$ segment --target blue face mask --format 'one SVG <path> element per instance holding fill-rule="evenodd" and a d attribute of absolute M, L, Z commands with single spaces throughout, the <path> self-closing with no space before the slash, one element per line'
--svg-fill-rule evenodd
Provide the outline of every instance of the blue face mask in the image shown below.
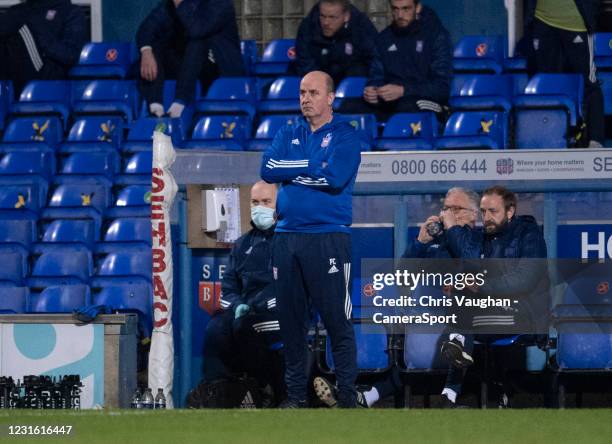
<path fill-rule="evenodd" d="M 255 226 L 261 230 L 266 230 L 270 228 L 274 223 L 274 215 L 275 211 L 274 208 L 270 208 L 259 205 L 251 207 L 251 218 Z"/>

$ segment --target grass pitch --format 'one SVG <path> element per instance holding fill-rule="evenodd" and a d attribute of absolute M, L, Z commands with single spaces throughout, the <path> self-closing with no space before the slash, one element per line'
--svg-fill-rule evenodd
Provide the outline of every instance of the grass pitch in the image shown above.
<path fill-rule="evenodd" d="M 0 443 L 49 443 L 53 442 L 74 443 L 157 443 L 171 444 L 194 443 L 288 443 L 373 443 L 377 444 L 396 443 L 524 443 L 612 443 L 612 409 L 550 410 L 399 410 L 384 409 L 360 410 L 315 409 L 286 411 L 274 410 L 179 410 L 157 411 L 128 410 L 68 412 L 56 411 L 14 411 L 0 410 Z M 8 436 L 8 425 L 73 425 L 71 436 Z"/>

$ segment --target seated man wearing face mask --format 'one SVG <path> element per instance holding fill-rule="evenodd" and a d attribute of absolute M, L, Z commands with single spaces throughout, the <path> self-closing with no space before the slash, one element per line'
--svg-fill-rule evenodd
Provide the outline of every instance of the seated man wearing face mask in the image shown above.
<path fill-rule="evenodd" d="M 231 251 L 229 264 L 224 273 L 222 282 L 221 311 L 213 316 L 206 327 L 203 357 L 204 381 L 210 382 L 226 379 L 239 374 L 245 373 L 257 379 L 261 387 L 270 386 L 274 392 L 275 399 L 282 399 L 284 390 L 282 357 L 278 351 L 282 346 L 276 309 L 276 298 L 272 289 L 271 245 L 275 226 L 276 186 L 261 181 L 254 184 L 251 190 L 251 224 L 253 228 L 236 241 Z"/>

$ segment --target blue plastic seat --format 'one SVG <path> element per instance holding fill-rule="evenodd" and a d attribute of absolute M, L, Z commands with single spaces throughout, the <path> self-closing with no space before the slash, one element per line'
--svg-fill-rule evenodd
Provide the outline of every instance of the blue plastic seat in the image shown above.
<path fill-rule="evenodd" d="M 29 312 L 36 313 L 70 313 L 75 310 L 91 304 L 91 298 L 89 285 L 67 285 L 47 286 L 43 291 L 38 294 L 34 293 L 30 295 L 30 303 Z"/>
<path fill-rule="evenodd" d="M 130 66 L 132 59 L 133 48 L 129 42 L 91 42 L 84 45 L 81 51 L 78 63 L 69 71 L 69 76 L 73 78 L 94 78 L 96 79 L 109 78 L 121 79 L 125 77 Z"/>
<path fill-rule="evenodd" d="M 468 35 L 463 37 L 455 47 L 453 55 L 453 72 L 491 73 L 500 74 L 503 69 L 503 40 L 501 36 Z"/>
<path fill-rule="evenodd" d="M 46 190 L 43 197 L 43 191 L 37 185 L 4 185 L 0 187 L 0 218 L 17 219 L 37 220 L 41 207 L 41 203 L 46 201 Z"/>
<path fill-rule="evenodd" d="M 266 98 L 259 103 L 258 110 L 261 113 L 291 113 L 300 111 L 300 78 L 293 76 L 283 76 L 274 80 L 269 89 Z"/>
<path fill-rule="evenodd" d="M 359 372 L 363 374 L 370 373 L 380 373 L 388 370 L 391 366 L 391 359 L 388 350 L 388 340 L 387 333 L 383 325 L 375 324 L 369 324 L 364 321 L 353 324 L 354 329 L 357 354 L 357 368 Z M 326 341 L 326 362 L 327 366 L 330 370 L 334 370 L 334 365 L 329 336 Z"/>
<path fill-rule="evenodd" d="M 152 152 L 152 147 L 153 135 L 156 128 L 161 124 L 164 128 L 164 133 L 170 135 L 173 144 L 175 148 L 182 148 L 185 142 L 186 136 L 186 127 L 182 119 L 141 117 L 132 124 L 129 131 L 128 136 L 122 147 L 122 151 L 126 153 L 145 152 Z"/>
<path fill-rule="evenodd" d="M 136 118 L 139 107 L 139 98 L 135 83 L 127 80 L 94 80 L 87 85 L 80 96 L 75 99 L 73 106 L 73 113 L 78 116 L 87 115 L 121 115 L 126 121 L 131 122 Z"/>
<path fill-rule="evenodd" d="M 612 116 L 612 71 L 610 72 L 598 72 L 598 78 L 601 83 L 602 91 L 604 98 L 604 112 L 606 116 Z"/>
<path fill-rule="evenodd" d="M 109 307 L 114 311 L 131 313 L 129 312 L 136 312 L 139 316 L 139 324 L 144 330 L 143 332 L 145 337 L 149 337 L 152 329 L 153 317 L 152 309 L 153 303 L 153 292 L 150 284 L 140 282 L 124 283 L 109 281 L 103 283 L 97 292 L 93 292 L 93 304 L 98 305 L 105 305 Z"/>
<path fill-rule="evenodd" d="M 257 61 L 257 46 L 255 40 L 241 40 L 240 45 L 242 58 L 246 71 L 247 75 L 251 75 L 254 70 L 255 64 Z"/>
<path fill-rule="evenodd" d="M 9 115 L 10 108 L 13 101 L 13 97 L 12 82 L 8 81 L 0 80 L 0 131 L 4 130 L 6 123 L 7 116 Z"/>
<path fill-rule="evenodd" d="M 7 219 L 0 218 L 0 244 L 7 244 L 21 246 L 25 251 L 29 251 L 33 242 L 37 239 L 36 223 L 31 220 Z"/>
<path fill-rule="evenodd" d="M 28 83 L 21 92 L 18 102 L 14 103 L 11 108 L 11 113 L 18 115 L 36 115 L 40 117 L 42 115 L 53 115 L 61 117 L 64 125 L 68 124 L 71 107 L 72 91 L 70 81 L 62 80 L 36 80 Z"/>
<path fill-rule="evenodd" d="M 55 183 L 62 184 L 81 182 L 85 179 L 95 179 L 100 182 L 111 186 L 115 175 L 118 171 L 118 157 L 116 152 L 111 151 L 105 152 L 78 152 L 70 154 L 61 162 L 60 173 L 55 179 Z"/>
<path fill-rule="evenodd" d="M 376 117 L 372 114 L 343 114 L 343 117 L 347 118 L 349 121 L 355 128 L 358 132 L 361 143 L 361 151 L 370 151 L 375 145 L 378 132 Z"/>
<path fill-rule="evenodd" d="M 151 185 L 130 185 L 118 191 L 117 197 L 112 207 L 108 209 L 106 214 L 108 218 L 131 217 L 150 217 L 150 207 Z"/>
<path fill-rule="evenodd" d="M 11 151 L 4 154 L 0 154 L 0 187 L 22 185 L 31 186 L 39 191 L 39 198 L 45 199 L 48 191 L 49 181 L 55 172 L 55 156 L 51 153 L 46 151 L 42 152 L 36 151 Z"/>
<path fill-rule="evenodd" d="M 59 151 L 63 153 L 80 152 L 105 151 L 119 151 L 122 141 L 123 123 L 120 118 L 110 118 L 89 116 L 77 120 L 72 126 L 64 143 L 59 147 Z"/>
<path fill-rule="evenodd" d="M 450 101 L 450 105 L 453 110 L 500 110 L 508 112 L 512 110 L 512 100 L 514 93 L 514 80 L 513 76 L 507 75 L 474 75 L 465 80 L 458 96 L 452 97 Z"/>
<path fill-rule="evenodd" d="M 2 263 L 2 267 L 0 267 L 0 286 L 15 285 L 22 285 L 26 276 L 28 271 L 27 256 L 17 247 L 14 248 L 6 245 L 0 245 L 0 263 Z"/>
<path fill-rule="evenodd" d="M 612 33 L 596 33 L 594 36 L 594 47 L 595 63 L 597 67 L 598 71 L 612 71 Z"/>
<path fill-rule="evenodd" d="M 150 219 L 144 218 L 120 218 L 112 221 L 106 230 L 103 237 L 103 242 L 99 243 L 96 248 L 96 253 L 128 252 L 141 251 L 150 251 L 152 240 Z"/>
<path fill-rule="evenodd" d="M 132 154 L 126 162 L 121 175 L 116 178 L 116 184 L 121 185 L 146 185 L 151 183 L 152 167 L 152 152 L 140 152 Z"/>
<path fill-rule="evenodd" d="M 192 127 L 192 123 L 195 112 L 195 101 L 185 104 L 185 107 L 181 114 L 180 118 L 171 118 L 167 117 L 163 118 L 166 123 L 167 127 L 172 130 L 166 133 L 171 134 L 173 143 L 177 147 L 182 147 L 185 141 L 188 131 Z M 165 80 L 164 85 L 162 99 L 162 105 L 164 110 L 168 110 L 174 101 L 176 89 L 176 80 Z M 140 116 L 144 118 L 152 118 L 158 120 L 160 119 L 155 116 L 149 114 L 149 104 L 143 99 Z M 201 95 L 201 85 L 199 81 L 195 85 L 195 95 L 196 101 Z"/>
<path fill-rule="evenodd" d="M 432 149 L 438 123 L 434 113 L 428 112 L 423 113 L 399 113 L 392 116 L 388 121 L 384 129 L 383 134 L 376 143 L 377 150 L 428 150 Z"/>
<path fill-rule="evenodd" d="M 141 278 L 151 283 L 152 277 L 152 262 L 151 249 L 137 252 L 114 252 L 109 254 L 102 259 L 98 266 L 98 270 L 93 285 L 97 285 L 96 282 L 100 282 L 99 278 L 115 278 L 119 277 L 128 278 Z"/>
<path fill-rule="evenodd" d="M 110 203 L 110 192 L 108 187 L 102 184 L 96 183 L 73 183 L 69 184 L 62 184 L 56 187 L 51 196 L 48 206 L 43 211 L 41 216 L 45 219 L 90 219 L 94 221 L 96 231 L 100 233 L 103 215 Z"/>
<path fill-rule="evenodd" d="M 288 124 L 294 124 L 299 116 L 292 114 L 288 115 L 267 115 L 262 118 L 256 131 L 253 139 L 249 140 L 247 147 L 247 150 L 252 151 L 264 151 L 269 146 L 279 129 Z"/>
<path fill-rule="evenodd" d="M 87 284 L 93 272 L 93 262 L 91 253 L 85 250 L 65 249 L 57 249 L 43 253 L 37 258 L 33 265 L 31 275 L 26 279 L 30 288 L 42 288 L 54 285 L 66 285 Z"/>
<path fill-rule="evenodd" d="M 29 294 L 29 290 L 28 287 L 14 286 L 2 286 L 0 289 L 0 314 L 17 314 L 26 312 Z"/>
<path fill-rule="evenodd" d="M 443 136 L 436 139 L 434 145 L 436 149 L 503 149 L 507 147 L 508 139 L 508 131 L 507 114 L 500 112 L 482 111 L 478 112 L 475 111 L 471 112 L 461 112 L 453 113 L 446 124 Z"/>
<path fill-rule="evenodd" d="M 569 127 L 575 127 L 581 114 L 581 104 L 583 97 L 583 83 L 582 76 L 575 74 L 536 74 L 528 83 L 523 94 L 515 97 L 514 101 L 516 126 L 516 148 L 567 148 L 569 136 Z"/>
<path fill-rule="evenodd" d="M 260 61 L 256 63 L 254 71 L 256 75 L 261 76 L 283 75 L 287 73 L 289 63 L 293 61 L 296 56 L 295 39 L 277 39 L 271 41 L 266 47 Z"/>
<path fill-rule="evenodd" d="M 195 149 L 215 150 L 226 151 L 239 151 L 244 149 L 250 134 L 251 128 L 251 120 L 245 116 L 221 115 L 203 116 L 197 123 L 195 127 L 190 141 L 186 144 L 186 148 Z"/>
<path fill-rule="evenodd" d="M 95 243 L 100 237 L 98 232 L 96 232 L 94 222 L 86 219 L 61 219 L 51 221 L 44 229 L 43 235 L 41 241 L 33 246 L 33 251 L 40 254 L 57 249 L 72 249 L 76 250 L 81 249 L 92 251 Z"/>
<path fill-rule="evenodd" d="M 216 114 L 238 113 L 247 115 L 253 120 L 256 111 L 257 91 L 254 78 L 242 77 L 220 77 L 214 81 L 208 90 L 205 98 L 199 100 L 196 106 L 197 113 Z"/>
<path fill-rule="evenodd" d="M 339 110 L 345 98 L 359 98 L 363 97 L 363 92 L 367 82 L 367 78 L 363 77 L 346 77 L 339 84 L 336 89 L 333 107 L 335 111 Z"/>
<path fill-rule="evenodd" d="M 527 73 L 527 58 L 525 53 L 525 49 L 523 45 L 516 45 L 514 49 L 514 53 L 511 58 L 509 55 L 508 39 L 504 38 L 504 50 L 503 69 L 505 73 Z"/>
<path fill-rule="evenodd" d="M 0 149 L 5 152 L 14 150 L 25 151 L 23 150 L 38 151 L 55 151 L 63 138 L 61 125 L 58 118 L 50 116 L 48 117 L 21 117 L 13 119 L 7 127 L 3 137 L 3 143 Z"/>

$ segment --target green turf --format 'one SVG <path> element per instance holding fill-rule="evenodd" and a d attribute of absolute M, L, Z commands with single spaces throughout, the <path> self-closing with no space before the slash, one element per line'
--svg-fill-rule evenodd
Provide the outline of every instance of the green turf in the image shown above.
<path fill-rule="evenodd" d="M 65 412 L 49 411 L 0 411 L 0 442 L 133 443 L 139 442 L 172 444 L 193 443 L 371 443 L 379 444 L 392 443 L 520 443 L 612 443 L 612 409 L 586 410 L 463 410 L 401 410 L 381 409 L 345 411 L 324 409 L 292 411 L 265 410 L 180 410 L 157 412 L 146 412 L 139 410 Z M 34 424 L 73 425 L 72 437 L 51 438 L 47 437 L 7 437 L 7 424 Z"/>

